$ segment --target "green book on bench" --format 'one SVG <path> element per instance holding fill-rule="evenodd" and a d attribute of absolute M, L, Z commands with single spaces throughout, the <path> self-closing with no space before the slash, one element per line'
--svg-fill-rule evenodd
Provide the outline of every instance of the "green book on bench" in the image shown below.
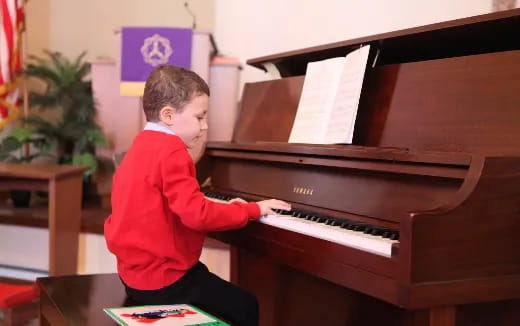
<path fill-rule="evenodd" d="M 186 304 L 177 304 L 173 305 L 152 305 L 125 307 L 109 308 L 102 309 L 119 324 L 125 326 L 141 326 L 145 325 L 160 326 L 230 326 L 229 324 L 194 306 Z"/>

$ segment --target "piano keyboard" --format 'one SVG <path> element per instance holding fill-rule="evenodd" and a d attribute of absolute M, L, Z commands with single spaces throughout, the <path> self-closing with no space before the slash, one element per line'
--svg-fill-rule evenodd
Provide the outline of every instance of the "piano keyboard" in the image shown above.
<path fill-rule="evenodd" d="M 390 229 L 365 223 L 347 220 L 314 213 L 295 210 L 287 211 L 279 210 L 275 210 L 276 215 L 269 215 L 261 217 L 258 222 L 313 237 L 329 241 L 346 246 L 388 257 L 391 257 L 393 244 L 398 243 L 399 233 Z M 226 203 L 234 197 L 226 195 L 206 192 L 205 197 L 212 201 Z"/>

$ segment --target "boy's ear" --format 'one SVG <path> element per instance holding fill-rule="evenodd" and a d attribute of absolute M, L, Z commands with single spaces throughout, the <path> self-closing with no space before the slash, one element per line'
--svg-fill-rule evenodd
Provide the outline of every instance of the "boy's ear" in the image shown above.
<path fill-rule="evenodd" d="M 176 110 L 172 107 L 168 106 L 165 106 L 160 110 L 159 115 L 160 121 L 168 125 L 172 125 L 174 120 Z"/>

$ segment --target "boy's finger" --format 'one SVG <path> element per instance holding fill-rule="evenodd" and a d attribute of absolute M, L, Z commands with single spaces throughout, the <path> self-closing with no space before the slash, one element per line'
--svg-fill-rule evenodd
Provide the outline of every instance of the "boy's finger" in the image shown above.
<path fill-rule="evenodd" d="M 275 199 L 271 199 L 270 201 L 274 204 L 289 206 L 290 206 L 290 204 L 284 201 Z"/>
<path fill-rule="evenodd" d="M 290 210 L 291 209 L 291 205 L 285 202 L 277 200 L 277 201 L 273 203 L 275 207 L 274 208 L 282 209 L 286 210 Z"/>

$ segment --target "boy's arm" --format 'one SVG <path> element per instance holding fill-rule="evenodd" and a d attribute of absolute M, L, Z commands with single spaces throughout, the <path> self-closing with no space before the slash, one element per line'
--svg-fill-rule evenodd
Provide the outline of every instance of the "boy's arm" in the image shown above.
<path fill-rule="evenodd" d="M 194 176 L 195 174 L 193 162 L 185 150 L 179 150 L 169 154 L 165 161 L 161 163 L 162 187 L 162 191 L 167 200 L 169 208 L 180 218 L 183 224 L 192 229 L 202 231 L 218 231 L 239 228 L 245 226 L 249 219 L 257 219 L 260 215 L 260 207 L 255 203 L 245 203 L 235 202 L 231 204 L 225 204 L 212 202 L 206 199 L 200 190 L 198 183 Z"/>

